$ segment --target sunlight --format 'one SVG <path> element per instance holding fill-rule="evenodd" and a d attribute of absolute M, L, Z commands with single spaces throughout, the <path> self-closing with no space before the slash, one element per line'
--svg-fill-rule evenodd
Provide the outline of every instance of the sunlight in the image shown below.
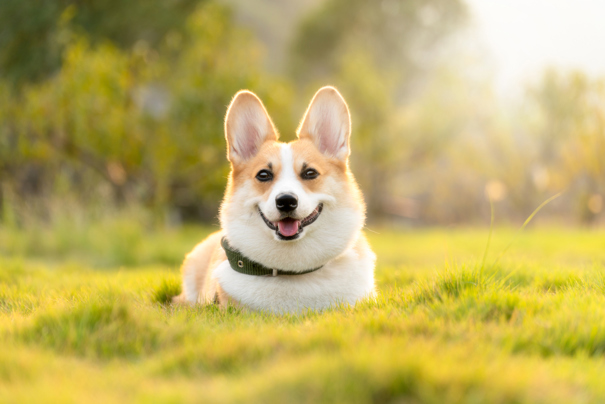
<path fill-rule="evenodd" d="M 603 23 L 605 12 L 605 2 L 594 0 L 511 0 L 507 1 L 485 0 L 467 0 L 471 10 L 479 38 L 490 54 L 496 77 L 496 85 L 499 93 L 504 94 L 516 93 L 521 90 L 523 83 L 539 74 L 545 67 L 580 69 L 591 75 L 605 74 L 605 53 L 602 48 L 605 41 L 605 31 Z"/>

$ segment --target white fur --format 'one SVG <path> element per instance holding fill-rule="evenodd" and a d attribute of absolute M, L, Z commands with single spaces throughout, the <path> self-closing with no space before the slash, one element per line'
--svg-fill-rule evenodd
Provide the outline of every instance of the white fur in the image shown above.
<path fill-rule="evenodd" d="M 306 309 L 321 310 L 340 303 L 351 304 L 374 295 L 374 256 L 362 233 L 365 216 L 365 208 L 353 179 L 347 172 L 347 180 L 341 181 L 338 176 L 327 176 L 322 184 L 322 193 L 307 192 L 295 167 L 296 157 L 290 144 L 279 144 L 280 169 L 276 170 L 270 192 L 259 195 L 253 176 L 242 182 L 224 199 L 220 212 L 221 227 L 230 244 L 250 259 L 270 268 L 299 272 L 318 267 L 322 268 L 308 274 L 271 277 L 244 275 L 233 270 L 226 260 L 206 273 L 211 281 L 201 286 L 195 275 L 202 265 L 206 251 L 199 245 L 188 257 L 183 268 L 183 298 L 190 303 L 207 303 L 213 300 L 217 282 L 226 294 L 244 307 L 277 313 L 300 312 Z M 334 88 L 326 87 L 319 90 L 312 102 L 298 132 L 300 138 L 310 137 L 316 147 L 328 157 L 335 157 L 346 162 L 349 152 L 350 120 L 346 103 Z M 243 91 L 236 96 L 227 113 L 226 131 L 229 144 L 229 157 L 234 167 L 256 153 L 262 142 L 277 139 L 270 120 L 259 99 L 251 93 Z M 298 206 L 291 214 L 300 221 L 314 212 L 319 204 L 323 204 L 323 209 L 318 219 L 303 228 L 297 239 L 287 241 L 280 239 L 261 217 L 259 209 L 269 221 L 276 222 L 281 217 L 276 205 L 276 196 L 282 193 L 292 193 L 298 197 Z"/>
<path fill-rule="evenodd" d="M 196 268 L 194 263 L 186 261 L 182 269 L 183 277 L 183 293 L 185 298 L 188 302 L 193 303 L 197 302 L 199 293 L 198 287 L 198 283 L 196 281 Z M 189 255 L 193 256 L 194 255 L 199 254 L 199 248 L 195 248 Z"/>
<path fill-rule="evenodd" d="M 287 163 L 288 167 L 282 166 L 282 173 L 274 186 L 278 190 L 273 190 L 266 200 L 261 196 L 253 197 L 252 182 L 254 178 L 249 179 L 244 185 L 235 191 L 231 199 L 223 204 L 220 216 L 221 224 L 231 245 L 248 257 L 268 267 L 299 272 L 320 266 L 343 253 L 347 249 L 351 247 L 363 225 L 364 215 L 361 207 L 345 207 L 340 205 L 332 195 L 306 193 L 294 172 L 291 148 L 287 145 L 282 145 L 281 154 L 282 164 Z M 310 215 L 320 202 L 324 204 L 323 211 L 315 222 L 305 227 L 298 239 L 290 241 L 279 240 L 276 235 L 263 221 L 258 211 L 258 206 L 268 219 L 274 221 L 279 215 L 275 205 L 275 196 L 285 190 L 294 191 L 299 199 L 299 206 L 296 211 L 298 217 L 303 218 Z M 337 192 L 345 185 L 332 182 L 329 187 Z"/>
<path fill-rule="evenodd" d="M 307 309 L 321 310 L 340 303 L 353 305 L 359 300 L 372 297 L 374 292 L 374 268 L 375 256 L 364 240 L 358 240 L 362 245 L 357 250 L 349 249 L 343 254 L 327 263 L 319 270 L 308 274 L 300 275 L 270 277 L 250 276 L 232 270 L 227 260 L 214 269 L 214 275 L 223 289 L 227 293 L 240 303 L 255 310 L 261 310 L 277 313 L 297 313 Z"/>
<path fill-rule="evenodd" d="M 296 214 L 298 218 L 302 219 L 308 216 L 315 210 L 319 203 L 334 202 L 334 198 L 328 195 L 322 194 L 308 194 L 304 189 L 300 180 L 294 170 L 294 160 L 290 144 L 281 144 L 280 151 L 280 156 L 282 167 L 279 177 L 273 186 L 270 194 L 266 201 L 258 203 L 265 216 L 271 221 L 275 222 L 279 219 L 280 215 L 275 202 L 277 196 L 283 193 L 287 193 L 294 194 L 298 199 L 298 206 L 296 210 Z"/>

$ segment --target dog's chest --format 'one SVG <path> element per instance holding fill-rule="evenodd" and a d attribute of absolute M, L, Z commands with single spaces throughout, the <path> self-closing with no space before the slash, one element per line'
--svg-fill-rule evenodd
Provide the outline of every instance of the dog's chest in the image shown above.
<path fill-rule="evenodd" d="M 372 295 L 374 291 L 374 266 L 375 256 L 366 244 L 348 250 L 342 255 L 328 263 L 319 270 L 308 274 L 272 277 L 247 275 L 236 272 L 229 265 L 229 261 L 224 261 L 213 270 L 213 277 L 217 280 L 224 292 L 241 305 L 256 310 L 270 311 L 275 313 L 300 312 L 306 309 L 321 310 L 337 304 L 354 304 L 358 301 Z"/>

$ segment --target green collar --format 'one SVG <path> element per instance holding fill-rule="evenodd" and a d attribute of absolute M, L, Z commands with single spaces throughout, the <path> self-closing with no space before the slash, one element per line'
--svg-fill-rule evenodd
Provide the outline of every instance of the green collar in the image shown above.
<path fill-rule="evenodd" d="M 237 250 L 230 246 L 225 236 L 221 239 L 221 244 L 226 254 L 231 267 L 235 271 L 246 275 L 265 276 L 292 275 L 300 275 L 316 271 L 323 267 L 323 266 L 299 272 L 289 271 L 269 268 L 249 259 Z"/>

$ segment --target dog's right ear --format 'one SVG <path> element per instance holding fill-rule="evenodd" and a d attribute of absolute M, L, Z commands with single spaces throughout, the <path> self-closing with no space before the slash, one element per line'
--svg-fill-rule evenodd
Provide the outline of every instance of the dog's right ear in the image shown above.
<path fill-rule="evenodd" d="M 229 161 L 233 164 L 238 164 L 246 161 L 256 155 L 262 144 L 267 141 L 276 141 L 278 137 L 277 132 L 262 103 L 256 95 L 248 91 L 240 91 L 234 97 L 228 109 L 225 120 L 225 132 L 227 143 L 227 156 Z"/>

